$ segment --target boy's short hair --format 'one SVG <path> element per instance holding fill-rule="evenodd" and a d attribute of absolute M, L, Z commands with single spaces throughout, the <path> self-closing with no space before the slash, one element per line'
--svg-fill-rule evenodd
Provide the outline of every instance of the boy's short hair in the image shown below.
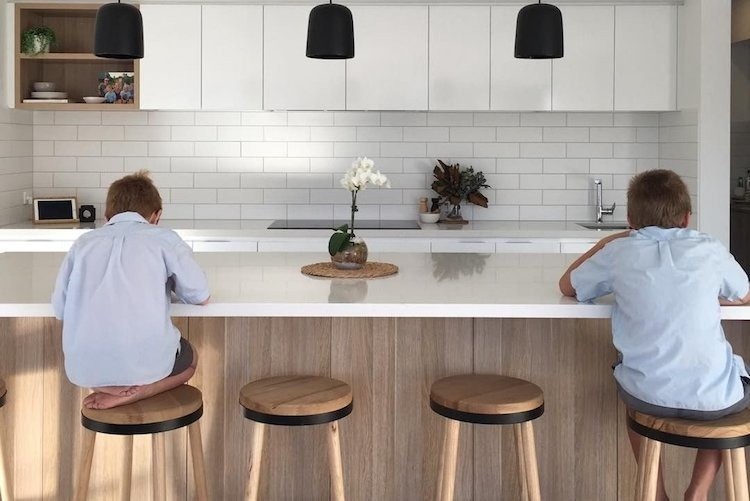
<path fill-rule="evenodd" d="M 683 223 L 686 215 L 692 212 L 691 207 L 691 202 L 687 187 L 683 180 L 674 171 L 663 169 L 656 169 L 639 173 L 631 179 L 627 192 L 628 218 L 631 228 L 638 229 L 649 226 L 656 226 L 664 228 L 680 227 Z"/>
<path fill-rule="evenodd" d="M 106 199 L 105 217 L 109 219 L 117 214 L 130 211 L 138 213 L 147 220 L 154 212 L 162 209 L 162 198 L 145 169 L 124 177 L 112 183 L 109 188 Z"/>

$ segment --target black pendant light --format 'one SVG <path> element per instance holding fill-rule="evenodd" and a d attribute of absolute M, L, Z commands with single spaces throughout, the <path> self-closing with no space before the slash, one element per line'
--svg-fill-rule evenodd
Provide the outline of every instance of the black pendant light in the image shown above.
<path fill-rule="evenodd" d="M 101 57 L 120 59 L 142 59 L 144 54 L 143 41 L 143 25 L 140 10 L 133 5 L 121 3 L 110 3 L 102 5 L 97 12 L 95 26 L 94 55 Z"/>
<path fill-rule="evenodd" d="M 348 59 L 354 57 L 354 47 L 353 20 L 351 11 L 343 5 L 335 4 L 330 0 L 330 4 L 322 4 L 315 7 L 310 11 L 308 27 L 306 55 L 311 58 L 326 59 Z"/>
<path fill-rule="evenodd" d="M 561 11 L 555 6 L 548 4 L 543 4 L 540 0 L 538 4 L 531 4 L 524 7 L 519 11 L 517 18 L 515 46 L 515 58 L 546 59 L 559 58 L 563 57 L 563 28 Z"/>

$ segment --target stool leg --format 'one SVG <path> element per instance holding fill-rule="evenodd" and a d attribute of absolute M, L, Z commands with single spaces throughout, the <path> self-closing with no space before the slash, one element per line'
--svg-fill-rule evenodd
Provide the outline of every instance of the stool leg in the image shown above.
<path fill-rule="evenodd" d="M 444 457 L 442 461 L 444 466 L 444 470 L 441 476 L 442 481 L 438 495 L 440 501 L 452 501 L 454 492 L 457 460 L 458 440 L 460 428 L 460 422 L 452 419 L 446 419 L 446 427 L 443 453 Z"/>
<path fill-rule="evenodd" d="M 514 434 L 518 467 L 518 478 L 520 490 L 520 501 L 528 501 L 529 497 L 528 486 L 526 479 L 527 477 L 524 450 L 524 444 L 522 428 L 520 424 L 514 424 L 512 426 Z"/>
<path fill-rule="evenodd" d="M 734 486 L 732 466 L 731 455 L 729 448 L 722 450 L 722 464 L 724 472 L 725 490 L 725 495 L 726 501 L 736 501 L 734 490 Z"/>
<path fill-rule="evenodd" d="M 153 497 L 153 501 L 166 501 L 166 450 L 164 433 L 154 433 L 152 436 L 152 455 Z"/>
<path fill-rule="evenodd" d="M 193 470 L 197 499 L 200 501 L 208 501 L 208 493 L 204 460 L 201 435 L 199 423 L 196 421 L 188 426 L 188 430 L 190 446 L 190 450 L 193 463 Z"/>
<path fill-rule="evenodd" d="M 245 494 L 246 501 L 256 501 L 258 497 L 260 475 L 265 429 L 265 423 L 253 422 L 253 433 L 252 438 L 251 453 L 248 465 L 248 477 Z"/>
<path fill-rule="evenodd" d="M 328 450 L 331 484 L 331 499 L 334 501 L 345 501 L 343 477 L 343 472 L 340 447 L 339 429 L 337 420 L 329 423 L 327 436 L 328 440 Z"/>
<path fill-rule="evenodd" d="M 130 501 L 131 494 L 132 474 L 133 443 L 133 435 L 127 435 L 122 438 L 124 438 L 125 458 L 124 457 L 122 476 L 123 478 L 121 492 L 121 501 Z"/>
<path fill-rule="evenodd" d="M 540 487 L 538 475 L 538 470 L 533 429 L 533 425 L 531 421 L 521 423 L 521 429 L 523 437 L 523 447 L 525 476 L 528 492 L 528 497 L 530 501 L 540 501 Z"/>
<path fill-rule="evenodd" d="M 745 454 L 744 448 L 735 448 L 730 451 L 731 457 L 733 483 L 734 485 L 734 493 L 736 501 L 749 501 L 750 497 L 748 493 L 748 484 L 746 467 Z"/>
<path fill-rule="evenodd" d="M 76 491 L 74 497 L 75 501 L 85 501 L 87 496 L 87 492 L 89 484 L 90 474 L 94 450 L 96 435 L 95 431 L 83 428 L 82 437 L 82 448 L 78 474 Z"/>
<path fill-rule="evenodd" d="M 3 441 L 1 436 L 0 439 L 0 500 L 4 501 L 8 500 L 8 501 L 12 500 L 11 493 L 12 490 L 9 476 L 8 475 L 9 470 L 5 451 L 3 447 Z M 0 434 L 4 433 L 5 428 L 2 413 L 0 413 Z"/>
<path fill-rule="evenodd" d="M 661 443 L 642 436 L 638 466 L 638 474 L 635 497 L 636 501 L 653 501 L 656 497 L 658 478 Z"/>

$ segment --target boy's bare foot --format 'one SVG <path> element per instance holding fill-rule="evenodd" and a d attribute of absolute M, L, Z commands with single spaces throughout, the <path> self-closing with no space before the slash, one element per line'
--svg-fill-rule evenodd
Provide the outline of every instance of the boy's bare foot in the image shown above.
<path fill-rule="evenodd" d="M 85 397 L 83 401 L 84 406 L 89 409 L 107 409 L 127 404 L 145 398 L 145 395 L 141 395 L 140 387 L 133 387 L 136 389 L 133 393 L 126 395 L 115 395 L 102 392 L 95 392 Z"/>
<path fill-rule="evenodd" d="M 105 386 L 93 388 L 93 391 L 110 395 L 117 396 L 126 396 L 133 395 L 137 390 L 140 386 Z"/>

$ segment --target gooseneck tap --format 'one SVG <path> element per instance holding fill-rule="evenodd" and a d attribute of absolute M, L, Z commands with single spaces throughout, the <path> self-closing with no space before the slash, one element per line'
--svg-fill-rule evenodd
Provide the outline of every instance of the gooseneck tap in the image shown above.
<path fill-rule="evenodd" d="M 602 215 L 612 215 L 614 212 L 617 203 L 613 203 L 611 207 L 607 207 L 603 206 L 602 197 L 602 183 L 601 179 L 594 179 L 595 186 L 596 190 L 596 218 L 595 222 L 600 223 L 602 222 Z"/>

